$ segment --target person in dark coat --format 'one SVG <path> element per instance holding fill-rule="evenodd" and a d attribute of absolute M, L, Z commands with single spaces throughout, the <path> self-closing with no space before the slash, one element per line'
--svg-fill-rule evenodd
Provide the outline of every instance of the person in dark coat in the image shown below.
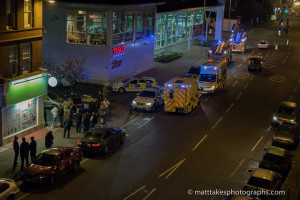
<path fill-rule="evenodd" d="M 81 129 L 82 119 L 82 112 L 81 108 L 78 108 L 76 114 L 76 131 L 77 133 L 81 133 Z"/>
<path fill-rule="evenodd" d="M 58 110 L 59 108 L 58 113 L 59 120 L 60 124 L 60 127 L 63 128 L 63 122 L 64 110 L 62 104 L 60 104 Z"/>
<path fill-rule="evenodd" d="M 18 165 L 19 163 L 17 161 L 19 154 L 19 147 L 18 138 L 16 135 L 14 138 L 13 146 L 15 155 L 14 160 L 14 164 L 13 165 L 14 167 Z"/>
<path fill-rule="evenodd" d="M 54 137 L 52 133 L 52 131 L 49 131 L 46 136 L 45 139 L 45 144 L 46 148 L 50 148 L 53 144 Z"/>
<path fill-rule="evenodd" d="M 98 118 L 96 114 L 94 113 L 96 112 L 93 112 L 90 119 L 90 127 L 93 128 L 94 128 L 98 121 Z"/>
<path fill-rule="evenodd" d="M 83 127 L 84 134 L 86 134 L 87 130 L 88 131 L 90 124 L 90 118 L 89 113 L 85 113 L 85 115 L 84 115 L 82 123 Z"/>
<path fill-rule="evenodd" d="M 35 140 L 34 141 L 34 137 L 31 137 L 31 141 L 29 147 L 31 159 L 31 162 L 33 162 L 36 158 L 37 144 Z"/>
<path fill-rule="evenodd" d="M 23 137 L 22 140 L 22 142 L 20 146 L 20 150 L 21 164 L 21 171 L 24 167 L 24 158 L 26 161 L 26 166 L 30 165 L 29 164 L 28 155 L 29 157 L 29 143 L 25 141 L 27 140 Z"/>
<path fill-rule="evenodd" d="M 44 110 L 44 116 L 45 126 L 48 126 L 47 119 L 47 113 L 45 107 Z"/>
<path fill-rule="evenodd" d="M 70 129 L 72 126 L 72 119 L 70 115 L 69 115 L 67 119 L 65 119 L 64 124 L 64 137 L 63 135 L 64 139 L 67 131 L 68 133 L 68 139 L 70 136 Z"/>

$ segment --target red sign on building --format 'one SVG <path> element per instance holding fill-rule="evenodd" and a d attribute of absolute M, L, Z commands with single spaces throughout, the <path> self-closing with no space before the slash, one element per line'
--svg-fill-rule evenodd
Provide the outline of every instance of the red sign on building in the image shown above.
<path fill-rule="evenodd" d="M 100 19 L 100 16 L 98 15 L 89 15 L 89 19 Z"/>
<path fill-rule="evenodd" d="M 117 54 L 120 53 L 125 52 L 125 46 L 119 46 L 121 47 L 116 47 L 112 49 L 113 53 L 113 54 Z"/>
<path fill-rule="evenodd" d="M 114 69 L 120 67 L 122 63 L 122 60 L 113 60 L 112 63 L 112 69 Z"/>

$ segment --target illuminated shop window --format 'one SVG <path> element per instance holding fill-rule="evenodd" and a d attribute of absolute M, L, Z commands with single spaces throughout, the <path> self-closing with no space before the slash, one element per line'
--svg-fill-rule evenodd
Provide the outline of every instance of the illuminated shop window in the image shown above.
<path fill-rule="evenodd" d="M 17 75 L 18 73 L 18 46 L 16 45 L 14 45 L 9 47 L 9 57 L 10 73 L 12 75 Z"/>
<path fill-rule="evenodd" d="M 2 122 L 3 128 L 2 126 L 2 131 L 4 135 L 4 137 L 7 137 L 14 134 L 19 132 L 37 125 L 37 98 L 34 98 L 29 100 L 18 103 L 7 107 L 3 107 L 3 115 Z"/>
<path fill-rule="evenodd" d="M 31 28 L 32 26 L 32 0 L 24 0 L 24 27 L 27 28 Z"/>
<path fill-rule="evenodd" d="M 67 12 L 67 43 L 72 43 L 90 45 L 106 45 L 107 27 L 107 13 L 105 12 L 97 12 L 83 11 L 73 10 Z"/>

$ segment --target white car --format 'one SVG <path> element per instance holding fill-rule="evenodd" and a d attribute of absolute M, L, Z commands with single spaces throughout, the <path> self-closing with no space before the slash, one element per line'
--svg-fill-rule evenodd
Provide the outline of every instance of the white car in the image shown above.
<path fill-rule="evenodd" d="M 2 178 L 0 178 L 0 200 L 12 200 L 14 199 L 16 194 L 19 190 L 19 189 L 14 180 Z"/>
<path fill-rule="evenodd" d="M 258 45 L 259 50 L 260 48 L 264 48 L 264 49 L 268 48 L 268 42 L 263 40 L 259 42 Z"/>
<path fill-rule="evenodd" d="M 55 93 L 49 92 L 48 93 L 45 98 L 44 101 L 44 107 L 49 108 L 53 108 L 54 106 L 58 106 L 64 102 L 64 99 L 59 97 Z"/>

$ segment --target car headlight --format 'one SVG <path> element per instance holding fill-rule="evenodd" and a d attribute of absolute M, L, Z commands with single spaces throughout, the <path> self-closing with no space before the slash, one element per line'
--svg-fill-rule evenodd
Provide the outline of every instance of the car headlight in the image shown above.
<path fill-rule="evenodd" d="M 273 120 L 275 120 L 276 122 L 277 118 L 276 116 L 275 116 L 273 116 Z"/>
<path fill-rule="evenodd" d="M 136 100 L 135 102 L 133 99 L 132 104 L 136 104 Z"/>
<path fill-rule="evenodd" d="M 289 120 L 292 122 L 294 122 L 294 119 Z"/>
<path fill-rule="evenodd" d="M 213 86 L 209 89 L 214 90 L 215 88 L 215 86 Z"/>
<path fill-rule="evenodd" d="M 153 104 L 151 103 L 145 103 L 145 105 L 150 106 Z"/>

